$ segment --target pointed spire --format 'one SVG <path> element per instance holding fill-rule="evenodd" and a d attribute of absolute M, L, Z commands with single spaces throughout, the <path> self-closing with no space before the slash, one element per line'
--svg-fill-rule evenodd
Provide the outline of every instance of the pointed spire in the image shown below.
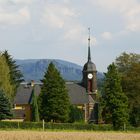
<path fill-rule="evenodd" d="M 88 28 L 89 32 L 88 45 L 88 62 L 91 61 L 91 57 L 90 48 L 90 28 Z"/>

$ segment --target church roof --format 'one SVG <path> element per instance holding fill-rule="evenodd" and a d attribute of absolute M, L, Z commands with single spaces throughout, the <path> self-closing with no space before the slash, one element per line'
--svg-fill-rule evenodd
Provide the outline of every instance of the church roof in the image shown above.
<path fill-rule="evenodd" d="M 96 67 L 94 63 L 91 61 L 91 57 L 90 44 L 90 36 L 89 34 L 88 43 L 88 59 L 86 64 L 84 65 L 83 72 L 85 71 L 88 72 L 96 71 Z M 90 28 L 89 31 L 90 33 Z"/>
<path fill-rule="evenodd" d="M 96 71 L 96 67 L 94 63 L 92 61 L 88 61 L 84 66 L 83 71 L 91 72 L 92 71 Z"/>
<path fill-rule="evenodd" d="M 77 83 L 67 83 L 66 86 L 68 90 L 68 95 L 69 93 L 70 100 L 72 104 L 83 104 L 88 103 L 92 101 L 92 98 L 89 97 L 87 93 L 85 88 L 79 84 Z"/>
<path fill-rule="evenodd" d="M 71 103 L 76 105 L 77 104 L 83 104 L 91 102 L 93 102 L 93 99 L 86 93 L 86 89 L 80 85 L 81 84 L 71 82 L 67 82 L 66 85 L 66 87 L 68 91 L 68 93 L 70 100 Z M 31 98 L 33 87 L 30 85 L 25 84 L 21 84 L 18 89 L 17 92 L 14 102 L 14 104 L 29 104 L 31 100 Z M 40 94 L 41 88 L 41 84 L 35 84 L 34 89 L 35 94 L 38 96 Z"/>

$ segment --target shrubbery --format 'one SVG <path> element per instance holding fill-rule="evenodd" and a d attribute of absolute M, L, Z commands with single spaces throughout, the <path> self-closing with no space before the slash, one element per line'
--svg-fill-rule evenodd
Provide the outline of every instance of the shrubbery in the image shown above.
<path fill-rule="evenodd" d="M 112 126 L 110 125 L 98 125 L 92 124 L 76 123 L 45 123 L 44 128 L 47 129 L 56 130 L 54 129 L 65 130 L 96 130 L 107 131 L 112 130 Z M 42 129 L 43 125 L 42 122 L 0 122 L 0 129 Z"/>
<path fill-rule="evenodd" d="M 44 125 L 44 129 L 47 130 L 74 130 L 91 131 L 113 131 L 113 126 L 108 124 L 93 124 L 77 123 L 45 123 Z M 42 130 L 43 128 L 43 123 L 41 122 L 7 122 L 1 121 L 0 124 L 0 129 L 25 129 L 30 130 L 28 129 L 33 130 Z M 140 131 L 140 127 L 137 127 L 127 126 L 125 131 Z"/>
<path fill-rule="evenodd" d="M 69 117 L 69 121 L 67 121 L 71 123 L 76 122 L 83 122 L 84 120 L 84 115 L 82 110 L 78 108 L 76 107 L 78 106 L 71 105 L 70 108 Z"/>

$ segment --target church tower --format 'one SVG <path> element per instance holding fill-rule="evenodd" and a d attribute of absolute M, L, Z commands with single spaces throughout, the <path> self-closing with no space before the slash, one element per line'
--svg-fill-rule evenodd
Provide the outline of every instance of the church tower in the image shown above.
<path fill-rule="evenodd" d="M 97 72 L 95 64 L 91 61 L 91 57 L 90 44 L 90 29 L 89 27 L 89 31 L 88 46 L 88 57 L 87 61 L 84 66 L 83 69 L 83 75 L 82 84 L 83 86 L 86 90 L 89 101 L 85 106 L 85 118 L 86 118 L 85 120 L 90 122 L 91 121 L 95 123 L 98 123 L 98 102 L 96 101 L 97 89 L 97 77 L 96 79 Z"/>
<path fill-rule="evenodd" d="M 86 89 L 87 93 L 93 97 L 93 98 L 95 97 L 91 95 L 95 95 L 97 91 L 97 83 L 96 76 L 97 72 L 95 64 L 91 61 L 91 57 L 90 46 L 90 29 L 89 27 L 89 31 L 88 46 L 88 57 L 87 61 L 84 66 L 83 69 L 83 78 L 82 83 L 83 85 Z"/>

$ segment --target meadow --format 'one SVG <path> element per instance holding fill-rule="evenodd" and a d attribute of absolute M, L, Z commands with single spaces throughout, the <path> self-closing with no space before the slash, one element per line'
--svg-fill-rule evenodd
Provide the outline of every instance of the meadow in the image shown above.
<path fill-rule="evenodd" d="M 59 132 L 60 131 L 56 132 L 44 131 L 45 132 L 37 131 L 2 131 L 1 129 L 0 134 L 0 140 L 140 140 L 140 133 L 128 132 L 108 132 L 97 132 L 93 131 L 85 132 L 67 132 L 63 131 Z"/>

